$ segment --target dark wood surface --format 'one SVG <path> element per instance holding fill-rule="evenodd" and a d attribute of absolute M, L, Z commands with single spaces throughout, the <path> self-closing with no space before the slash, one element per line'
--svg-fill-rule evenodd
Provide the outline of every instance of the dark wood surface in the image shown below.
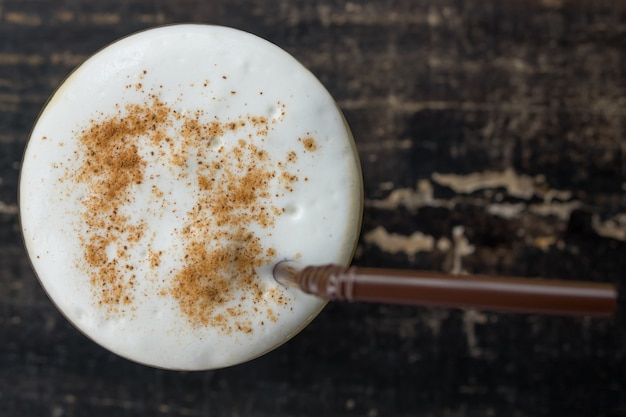
<path fill-rule="evenodd" d="M 0 416 L 460 416 L 626 416 L 626 324 L 620 316 L 610 321 L 466 311 L 353 304 L 330 304 L 306 330 L 282 347 L 252 362 L 219 371 L 182 373 L 152 369 L 120 359 L 85 338 L 62 318 L 42 291 L 28 263 L 20 238 L 16 197 L 20 159 L 31 126 L 47 96 L 66 74 L 98 48 L 129 32 L 164 23 L 197 21 L 232 26 L 258 34 L 291 52 L 323 81 L 342 107 L 354 133 L 362 162 L 366 197 L 362 234 L 354 263 L 359 265 L 616 282 L 624 281 L 626 246 L 626 3 L 557 0 L 495 1 L 266 1 L 174 1 L 0 0 Z"/>

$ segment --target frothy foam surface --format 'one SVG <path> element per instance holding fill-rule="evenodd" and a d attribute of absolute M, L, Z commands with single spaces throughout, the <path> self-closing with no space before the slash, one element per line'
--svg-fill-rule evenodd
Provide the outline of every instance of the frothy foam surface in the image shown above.
<path fill-rule="evenodd" d="M 317 315 L 324 301 L 281 286 L 272 277 L 272 266 L 279 260 L 294 259 L 303 264 L 349 263 L 360 223 L 361 183 L 358 161 L 350 134 L 332 98 L 316 79 L 287 53 L 254 35 L 218 26 L 178 25 L 145 31 L 120 40 L 99 52 L 73 72 L 53 96 L 38 119 L 25 153 L 20 182 L 20 213 L 27 250 L 45 290 L 67 318 L 92 339 L 116 353 L 142 363 L 173 369 L 207 369 L 233 365 L 260 355 L 286 341 Z"/>

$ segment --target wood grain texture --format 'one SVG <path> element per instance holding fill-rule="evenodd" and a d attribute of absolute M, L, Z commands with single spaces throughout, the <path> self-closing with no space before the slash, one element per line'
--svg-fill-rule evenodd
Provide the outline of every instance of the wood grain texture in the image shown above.
<path fill-rule="evenodd" d="M 192 373 L 168 372 L 137 365 L 106 352 L 77 332 L 53 307 L 37 282 L 22 247 L 16 206 L 19 163 L 31 126 L 49 94 L 72 69 L 100 47 L 124 35 L 154 25 L 178 22 L 201 22 L 232 26 L 258 34 L 290 52 L 322 80 L 341 106 L 353 130 L 362 161 L 366 199 L 362 234 L 354 263 L 363 266 L 433 269 L 622 283 L 625 278 L 626 228 L 626 6 L 622 3 L 574 0 L 484 1 L 266 1 L 172 1 L 0 0 L 0 416 L 369 416 L 626 416 L 626 323 L 621 315 L 614 321 L 494 314 L 481 312 L 333 303 L 295 339 L 260 359 L 225 370 Z"/>

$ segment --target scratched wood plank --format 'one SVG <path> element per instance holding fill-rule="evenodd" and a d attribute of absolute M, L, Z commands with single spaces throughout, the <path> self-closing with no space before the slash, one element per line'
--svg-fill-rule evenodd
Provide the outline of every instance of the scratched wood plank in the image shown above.
<path fill-rule="evenodd" d="M 366 195 L 363 230 L 354 262 L 360 265 L 455 270 L 615 282 L 624 280 L 626 241 L 626 110 L 626 4 L 577 0 L 485 1 L 364 1 L 171 1 L 0 0 L 0 416 L 162 415 L 167 416 L 488 416 L 626 416 L 626 324 L 621 317 L 614 322 L 374 305 L 331 305 L 302 333 L 278 350 L 247 364 L 214 372 L 182 373 L 157 370 L 130 363 L 98 347 L 69 325 L 46 298 L 31 270 L 21 245 L 16 204 L 19 161 L 31 126 L 47 96 L 72 69 L 97 49 L 121 36 L 154 25 L 186 21 L 230 25 L 258 34 L 291 52 L 322 80 L 344 111 L 354 133 L 362 163 Z"/>

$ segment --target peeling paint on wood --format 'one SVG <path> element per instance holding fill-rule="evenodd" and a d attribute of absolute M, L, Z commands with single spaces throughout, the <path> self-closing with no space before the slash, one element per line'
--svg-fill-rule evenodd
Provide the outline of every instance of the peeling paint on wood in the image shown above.
<path fill-rule="evenodd" d="M 435 241 L 433 237 L 425 235 L 420 232 L 415 232 L 408 236 L 404 236 L 396 233 L 388 233 L 384 227 L 380 226 L 365 234 L 363 239 L 366 243 L 375 245 L 384 251 L 394 254 L 402 252 L 410 257 L 421 251 L 427 252 L 432 251 L 435 247 Z"/>

